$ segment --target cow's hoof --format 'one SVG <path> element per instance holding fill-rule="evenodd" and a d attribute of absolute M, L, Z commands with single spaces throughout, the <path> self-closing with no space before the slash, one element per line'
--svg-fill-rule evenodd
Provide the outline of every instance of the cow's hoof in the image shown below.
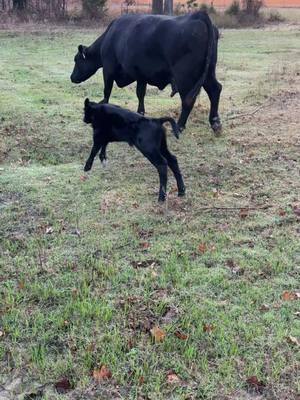
<path fill-rule="evenodd" d="M 87 164 L 86 164 L 84 168 L 84 172 L 87 172 L 91 170 L 91 165 Z"/>
<path fill-rule="evenodd" d="M 141 115 L 144 116 L 145 115 L 145 111 L 138 111 L 140 110 L 136 111 Z"/>
<path fill-rule="evenodd" d="M 212 129 L 214 133 L 214 135 L 218 137 L 219 136 L 221 135 L 222 131 L 222 124 L 220 123 L 218 124 L 214 124 L 212 125 Z"/>
<path fill-rule="evenodd" d="M 211 127 L 213 131 L 216 136 L 220 136 L 222 131 L 222 125 L 220 120 L 219 117 L 215 117 L 217 118 L 214 118 L 211 124 Z"/>
<path fill-rule="evenodd" d="M 184 197 L 186 193 L 186 192 L 185 188 L 179 191 L 178 192 L 178 197 Z"/>
<path fill-rule="evenodd" d="M 178 129 L 180 133 L 184 131 L 183 130 L 185 129 L 185 126 L 178 125 Z"/>

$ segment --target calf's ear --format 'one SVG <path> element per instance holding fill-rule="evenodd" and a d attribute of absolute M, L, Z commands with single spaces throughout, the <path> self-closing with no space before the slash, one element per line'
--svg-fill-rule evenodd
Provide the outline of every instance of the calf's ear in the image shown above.
<path fill-rule="evenodd" d="M 85 107 L 87 108 L 88 107 L 90 102 L 89 99 L 90 98 L 86 98 L 84 102 Z"/>

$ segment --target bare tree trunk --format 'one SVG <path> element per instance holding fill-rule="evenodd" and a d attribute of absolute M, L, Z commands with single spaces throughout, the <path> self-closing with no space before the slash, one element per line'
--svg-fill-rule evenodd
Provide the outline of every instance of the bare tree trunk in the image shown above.
<path fill-rule="evenodd" d="M 163 0 L 152 0 L 152 13 L 155 14 L 162 14 L 163 12 Z"/>
<path fill-rule="evenodd" d="M 22 10 L 26 9 L 27 1 L 28 0 L 13 0 L 13 10 Z"/>
<path fill-rule="evenodd" d="M 165 0 L 164 3 L 164 14 L 169 15 L 173 15 L 173 0 Z"/>

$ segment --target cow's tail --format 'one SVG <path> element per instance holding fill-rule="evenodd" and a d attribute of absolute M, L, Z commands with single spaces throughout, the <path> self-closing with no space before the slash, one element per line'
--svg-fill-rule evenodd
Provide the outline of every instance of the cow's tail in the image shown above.
<path fill-rule="evenodd" d="M 178 139 L 179 138 L 179 134 L 180 132 L 177 124 L 175 120 L 171 117 L 164 117 L 155 119 L 157 121 L 162 125 L 167 122 L 169 122 L 171 125 L 174 136 Z"/>
<path fill-rule="evenodd" d="M 206 79 L 211 61 L 213 52 L 214 40 L 214 34 L 212 21 L 206 12 L 199 12 L 200 19 L 205 22 L 206 25 L 208 30 L 208 37 L 207 52 L 204 71 L 201 77 L 197 82 L 193 88 L 188 94 L 187 97 L 187 101 L 191 103 L 194 101 L 195 97 L 199 94 L 200 90 L 204 83 Z"/>

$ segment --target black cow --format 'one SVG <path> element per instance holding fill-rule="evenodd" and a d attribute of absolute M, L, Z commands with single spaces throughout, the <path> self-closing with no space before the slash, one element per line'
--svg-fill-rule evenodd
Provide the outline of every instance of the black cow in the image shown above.
<path fill-rule="evenodd" d="M 104 98 L 101 103 L 108 103 L 114 80 L 119 87 L 124 87 L 137 80 L 136 94 L 139 100 L 138 112 L 144 115 L 144 100 L 147 84 L 155 86 L 162 90 L 170 83 L 172 87 L 172 94 L 177 91 L 180 93 L 182 108 L 178 123 L 180 129 L 184 129 L 187 120 L 202 86 L 208 94 L 211 104 L 209 119 L 212 128 L 215 132 L 221 129 L 221 124 L 218 112 L 219 99 L 222 87 L 216 78 L 215 72 L 217 59 L 218 32 L 212 23 L 207 13 L 198 11 L 192 14 L 176 17 L 156 15 L 125 15 L 113 21 L 102 35 L 89 47 L 78 45 L 78 52 L 75 57 L 75 65 L 70 80 L 75 83 L 80 83 L 91 77 L 99 68 L 103 67 L 104 87 Z"/>
<path fill-rule="evenodd" d="M 109 142 L 126 142 L 132 146 L 134 145 L 156 168 L 158 172 L 160 181 L 159 196 L 158 200 L 162 202 L 165 201 L 167 185 L 167 168 L 169 166 L 173 173 L 177 182 L 178 192 L 179 197 L 185 195 L 185 187 L 176 157 L 168 150 L 165 128 L 162 125 L 167 122 L 171 124 L 174 134 L 178 139 L 178 128 L 176 123 L 173 118 L 169 117 L 159 118 L 146 118 L 138 114 L 114 105 L 108 104 L 99 104 L 86 99 L 84 105 L 84 122 L 92 125 L 93 129 L 93 146 L 90 155 L 85 164 L 84 171 L 89 171 L 92 167 L 95 156 L 100 151 L 99 157 L 102 163 L 106 158 L 106 148 Z"/>

